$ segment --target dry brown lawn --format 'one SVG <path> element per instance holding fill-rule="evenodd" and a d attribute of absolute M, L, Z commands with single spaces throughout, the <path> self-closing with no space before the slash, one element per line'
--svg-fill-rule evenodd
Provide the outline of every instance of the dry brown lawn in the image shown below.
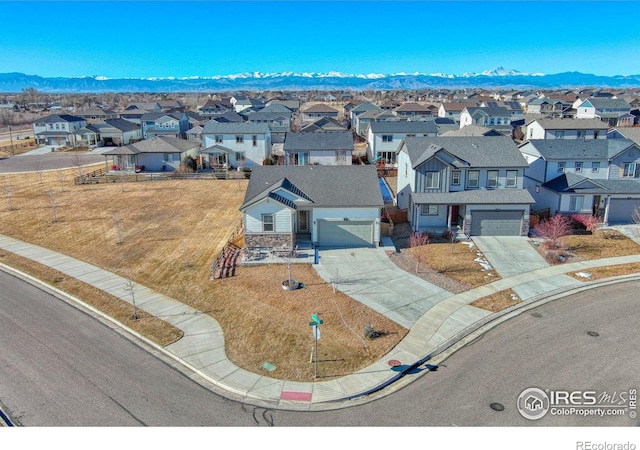
<path fill-rule="evenodd" d="M 581 276 L 576 273 L 570 273 L 571 276 L 581 281 L 591 281 L 618 276 L 640 273 L 640 263 L 628 263 L 630 264 L 625 264 L 610 266 L 593 268 L 578 273 L 585 273 L 589 274 L 589 277 Z"/>
<path fill-rule="evenodd" d="M 0 184 L 10 187 L 13 210 L 9 210 L 9 198 L 5 195 L 5 203 L 0 205 L 0 232 L 83 260 L 143 284 L 211 315 L 221 324 L 225 334 L 226 352 L 237 365 L 253 372 L 264 372 L 261 364 L 268 362 L 276 366 L 273 375 L 283 379 L 308 381 L 314 370 L 309 358 L 314 339 L 308 323 L 312 313 L 317 313 L 325 322 L 319 344 L 319 377 L 340 377 L 367 366 L 393 348 L 408 331 L 358 302 L 338 293 L 334 294 L 330 286 L 319 278 L 311 266 L 294 266 L 294 276 L 306 285 L 298 291 L 284 292 L 279 284 L 286 276 L 285 266 L 241 267 L 234 278 L 210 281 L 210 266 L 241 219 L 239 210 L 248 180 L 197 180 L 99 184 L 79 186 L 72 185 L 76 170 L 64 172 L 63 186 L 58 178 L 59 172 L 44 172 L 40 183 L 39 174 L 0 175 Z M 364 340 L 363 328 L 369 321 L 383 336 L 373 340 Z M 114 218 L 117 212 L 123 243 L 119 244 Z M 53 222 L 53 211 L 47 191 L 53 192 L 57 221 Z"/>
<path fill-rule="evenodd" d="M 612 257 L 631 255 L 640 253 L 640 246 L 632 240 L 620 233 L 614 230 L 597 230 L 591 235 L 571 235 L 560 238 L 560 242 L 563 247 L 568 249 L 572 254 L 584 260 L 588 260 Z"/>
<path fill-rule="evenodd" d="M 488 296 L 483 297 L 471 303 L 470 305 L 496 313 L 515 305 L 522 301 L 512 289 L 507 289 Z"/>

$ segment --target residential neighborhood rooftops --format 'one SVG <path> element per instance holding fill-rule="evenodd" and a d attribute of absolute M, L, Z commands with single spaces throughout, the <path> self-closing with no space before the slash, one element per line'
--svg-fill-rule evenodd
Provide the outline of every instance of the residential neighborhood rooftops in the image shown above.
<path fill-rule="evenodd" d="M 567 193 L 574 192 L 579 192 L 582 194 L 600 194 L 604 193 L 613 194 L 640 194 L 640 182 L 629 179 L 618 179 L 614 180 L 604 179 L 592 179 L 570 172 L 566 172 L 547 182 L 542 185 L 546 188 L 556 192 L 563 192 Z"/>
<path fill-rule="evenodd" d="M 311 133 L 304 132 L 302 133 L 287 133 L 284 143 L 284 151 L 293 150 L 353 150 L 354 146 L 353 135 L 350 131 L 320 131 Z"/>
<path fill-rule="evenodd" d="M 74 122 L 85 121 L 85 119 L 81 117 L 65 114 L 53 114 L 46 116 L 36 120 L 35 122 L 40 123 L 46 123 L 67 122 Z"/>
<path fill-rule="evenodd" d="M 413 193 L 412 197 L 416 203 L 433 204 L 532 204 L 536 202 L 526 189 L 475 189 L 471 190 L 445 192 L 423 193 Z"/>
<path fill-rule="evenodd" d="M 320 166 L 315 165 L 297 166 L 258 166 L 253 168 L 249 183 L 241 210 L 254 203 L 268 197 L 273 188 L 286 182 L 292 184 L 302 195 L 310 200 L 314 206 L 335 206 L 380 207 L 384 206 L 376 169 L 374 165 Z"/>
<path fill-rule="evenodd" d="M 103 153 L 105 155 L 120 155 L 146 153 L 181 153 L 191 150 L 200 146 L 200 143 L 166 136 L 157 136 L 150 139 L 144 140 L 131 144 L 109 150 Z"/>
<path fill-rule="evenodd" d="M 305 113 L 336 113 L 339 111 L 338 110 L 327 105 L 319 103 L 312 106 L 302 111 Z"/>
<path fill-rule="evenodd" d="M 600 130 L 608 130 L 609 125 L 597 118 L 593 119 L 585 118 L 581 119 L 561 118 L 541 118 L 536 120 L 544 129 L 551 130 L 564 130 L 575 129 L 586 130 L 584 129 L 593 130 L 597 129 Z"/>
<path fill-rule="evenodd" d="M 407 133 L 437 133 L 438 129 L 436 124 L 433 120 L 425 121 L 399 121 L 375 121 L 370 123 L 369 126 L 373 133 L 384 133 L 388 132 Z"/>
<path fill-rule="evenodd" d="M 541 156 L 547 160 L 588 159 L 610 159 L 632 146 L 638 147 L 634 142 L 628 139 L 592 139 L 588 140 L 576 139 L 563 140 L 561 139 L 533 139 L 521 145 L 521 148 L 529 144 L 535 148 Z"/>
<path fill-rule="evenodd" d="M 223 123 L 219 123 L 215 121 L 209 121 L 204 124 L 203 133 L 208 134 L 266 134 L 269 130 L 269 126 L 265 123 L 254 123 L 250 122 L 244 123 L 229 122 Z"/>

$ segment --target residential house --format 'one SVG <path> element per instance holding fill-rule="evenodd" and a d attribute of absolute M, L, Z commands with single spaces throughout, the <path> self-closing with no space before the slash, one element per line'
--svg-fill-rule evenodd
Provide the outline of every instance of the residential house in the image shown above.
<path fill-rule="evenodd" d="M 87 146 L 121 146 L 136 142 L 142 139 L 142 133 L 139 126 L 124 119 L 116 118 L 114 119 L 107 119 L 103 122 L 96 123 L 79 129 L 74 132 L 76 141 L 77 142 Z"/>
<path fill-rule="evenodd" d="M 460 115 L 465 108 L 477 107 L 479 105 L 475 102 L 446 102 L 441 104 L 438 110 L 438 116 L 440 117 L 454 119 L 458 124 L 460 121 Z"/>
<path fill-rule="evenodd" d="M 139 102 L 135 103 L 131 103 L 125 107 L 125 111 L 129 111 L 138 110 L 148 112 L 161 112 L 163 107 L 157 102 Z"/>
<path fill-rule="evenodd" d="M 186 138 L 186 132 L 189 128 L 189 121 L 188 116 L 184 113 L 146 113 L 141 118 L 142 135 L 144 139 L 149 139 L 158 136 L 169 136 L 177 138 Z"/>
<path fill-rule="evenodd" d="M 36 144 L 41 145 L 72 146 L 76 144 L 74 132 L 79 129 L 87 126 L 87 121 L 83 118 L 76 116 L 64 114 L 52 114 L 36 120 L 33 124 L 33 131 Z"/>
<path fill-rule="evenodd" d="M 491 137 L 406 137 L 398 150 L 397 161 L 398 167 L 397 206 L 408 211 L 408 219 L 413 231 L 431 231 L 445 228 L 462 231 L 466 236 L 510 235 L 525 236 L 529 233 L 530 217 L 530 207 L 534 202 L 532 196 L 523 186 L 524 171 L 528 164 L 511 138 L 505 136 Z"/>
<path fill-rule="evenodd" d="M 203 131 L 204 130 L 203 126 L 198 125 L 186 131 L 186 139 L 192 142 L 196 142 L 201 144 L 203 141 L 202 137 Z"/>
<path fill-rule="evenodd" d="M 537 210 L 549 209 L 551 214 L 586 214 L 599 216 L 606 223 L 631 223 L 633 210 L 640 206 L 640 146 L 630 139 L 552 140 L 541 139 L 528 141 L 520 146 L 520 150 L 529 163 L 525 176 L 525 186 L 534 196 Z"/>
<path fill-rule="evenodd" d="M 437 114 L 437 110 L 438 108 L 433 105 L 427 105 L 415 102 L 407 102 L 393 109 L 394 114 L 395 114 L 401 119 L 413 119 L 419 117 L 432 117 Z"/>
<path fill-rule="evenodd" d="M 564 111 L 571 107 L 571 103 L 558 99 L 552 99 L 544 96 L 542 97 L 533 99 L 527 103 L 526 109 L 529 114 L 542 114 L 555 117 L 562 117 Z"/>
<path fill-rule="evenodd" d="M 199 109 L 200 114 L 207 119 L 213 119 L 226 113 L 234 110 L 232 105 L 211 99 L 209 99 Z"/>
<path fill-rule="evenodd" d="M 395 100 L 387 100 L 387 101 L 380 105 L 380 109 L 387 111 L 392 111 L 397 108 L 401 106 L 402 106 L 402 102 Z"/>
<path fill-rule="evenodd" d="M 396 153 L 403 139 L 407 137 L 434 137 L 438 135 L 438 130 L 437 126 L 433 120 L 427 121 L 375 121 L 370 123 L 367 133 L 367 156 L 370 162 L 374 162 L 381 161 L 390 166 L 394 166 L 396 162 Z"/>
<path fill-rule="evenodd" d="M 368 111 L 382 111 L 380 107 L 370 102 L 364 102 L 352 108 L 350 112 L 350 121 L 351 127 L 357 135 L 363 136 L 369 123 L 360 123 L 359 118 L 360 115 Z"/>
<path fill-rule="evenodd" d="M 249 250 L 257 248 L 282 249 L 302 248 L 309 244 L 315 247 L 328 248 L 375 247 L 380 243 L 380 221 L 381 209 L 384 205 L 375 167 L 370 165 L 353 165 L 336 167 L 310 165 L 306 166 L 263 166 L 254 168 L 240 210 L 243 214 L 245 248 Z"/>
<path fill-rule="evenodd" d="M 541 118 L 533 121 L 526 125 L 525 130 L 525 139 L 606 139 L 608 126 L 598 119 L 574 119 L 552 118 Z"/>
<path fill-rule="evenodd" d="M 347 127 L 338 121 L 338 120 L 326 117 L 322 117 L 313 122 L 306 125 L 299 130 L 299 132 L 313 132 L 336 131 L 347 131 Z"/>
<path fill-rule="evenodd" d="M 462 128 L 458 128 L 458 125 L 456 124 L 454 129 L 450 129 L 446 131 L 439 133 L 439 136 L 447 137 L 464 136 L 505 136 L 504 131 L 477 125 L 468 125 Z"/>
<path fill-rule="evenodd" d="M 322 117 L 329 117 L 338 120 L 339 112 L 338 110 L 325 104 L 319 103 L 303 110 L 302 111 L 302 120 L 303 124 L 312 122 Z"/>
<path fill-rule="evenodd" d="M 203 128 L 203 149 L 201 153 L 208 156 L 210 164 L 227 164 L 233 167 L 244 167 L 250 168 L 264 164 L 264 160 L 270 157 L 272 152 L 271 133 L 269 126 L 264 123 L 218 123 L 212 120 L 206 123 Z"/>
<path fill-rule="evenodd" d="M 460 113 L 460 128 L 471 124 L 498 129 L 512 130 L 511 122 L 512 118 L 510 111 L 503 107 L 467 107 Z"/>
<path fill-rule="evenodd" d="M 112 110 L 108 109 L 92 108 L 94 109 L 86 109 L 77 111 L 75 115 L 84 119 L 90 124 L 98 122 L 103 122 L 108 119 L 114 119 L 118 118 L 118 113 Z"/>
<path fill-rule="evenodd" d="M 287 165 L 307 165 L 311 164 L 328 165 L 351 165 L 354 148 L 354 143 L 352 131 L 318 132 L 310 133 L 287 133 L 284 143 L 285 160 Z"/>
<path fill-rule="evenodd" d="M 598 97 L 593 97 L 585 100 L 577 107 L 576 118 L 597 118 L 613 127 L 620 127 L 633 126 L 634 122 L 634 116 L 630 114 L 631 109 L 629 104 L 625 100 L 621 99 Z"/>
<path fill-rule="evenodd" d="M 167 136 L 157 136 L 150 139 L 144 140 L 120 147 L 116 147 L 103 153 L 107 163 L 110 158 L 113 158 L 113 170 L 126 170 L 128 171 L 140 168 L 146 171 L 156 172 L 167 171 L 174 171 L 180 167 L 180 164 L 190 158 L 196 159 L 200 147 L 199 143 L 189 141 Z"/>
<path fill-rule="evenodd" d="M 249 108 L 253 108 L 256 110 L 263 108 L 265 106 L 263 102 L 257 99 L 251 98 L 244 96 L 237 96 L 233 98 L 235 98 L 235 102 L 233 102 L 233 107 L 235 112 L 239 113 Z"/>

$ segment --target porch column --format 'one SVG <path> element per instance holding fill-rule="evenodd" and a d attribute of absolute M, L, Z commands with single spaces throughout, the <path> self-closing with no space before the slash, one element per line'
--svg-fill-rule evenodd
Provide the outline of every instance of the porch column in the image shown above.
<path fill-rule="evenodd" d="M 609 209 L 611 196 L 607 196 L 606 199 L 605 208 L 604 212 L 603 223 L 608 226 Z"/>
<path fill-rule="evenodd" d="M 447 226 L 450 230 L 451 227 L 452 221 L 452 212 L 453 210 L 452 205 L 447 205 L 447 212 L 448 210 L 447 219 Z"/>

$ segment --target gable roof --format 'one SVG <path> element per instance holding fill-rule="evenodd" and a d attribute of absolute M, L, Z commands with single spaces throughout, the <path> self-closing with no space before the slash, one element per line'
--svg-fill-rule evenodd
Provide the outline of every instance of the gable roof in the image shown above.
<path fill-rule="evenodd" d="M 284 143 L 284 151 L 295 150 L 307 150 L 311 151 L 320 150 L 353 150 L 354 146 L 353 135 L 351 131 L 320 131 L 312 133 L 287 133 Z"/>
<path fill-rule="evenodd" d="M 133 131 L 140 130 L 140 125 L 129 121 L 125 119 L 117 118 L 115 119 L 105 119 L 104 123 L 110 126 L 123 132 L 129 132 Z"/>
<path fill-rule="evenodd" d="M 338 113 L 338 110 L 327 105 L 323 104 L 316 104 L 304 110 L 303 109 L 303 113 Z"/>
<path fill-rule="evenodd" d="M 607 130 L 609 126 L 598 118 L 590 119 L 550 118 L 542 118 L 534 120 L 542 127 L 547 130 L 586 130 L 584 129 L 593 130 Z"/>
<path fill-rule="evenodd" d="M 49 123 L 70 122 L 74 122 L 85 121 L 84 118 L 66 114 L 53 114 L 34 120 L 34 123 Z"/>
<path fill-rule="evenodd" d="M 381 108 L 377 106 L 370 102 L 364 102 L 352 108 L 351 111 L 353 113 L 359 113 L 371 110 L 380 110 Z"/>
<path fill-rule="evenodd" d="M 308 165 L 306 166 L 257 166 L 253 168 L 243 204 L 240 208 L 241 211 L 260 200 L 270 197 L 271 193 L 280 189 L 285 189 L 299 197 L 303 197 L 318 207 L 380 207 L 384 206 L 375 165 L 323 166 Z M 294 209 L 296 205 L 286 204 Z"/>
<path fill-rule="evenodd" d="M 502 107 L 480 107 L 476 106 L 474 107 L 467 107 L 465 108 L 470 115 L 479 114 L 484 115 L 490 117 L 510 117 L 511 115 L 510 111 L 506 108 Z"/>
<path fill-rule="evenodd" d="M 264 123 L 254 123 L 250 122 L 244 123 L 227 122 L 223 123 L 219 123 L 214 120 L 212 120 L 205 123 L 203 129 L 203 133 L 208 134 L 266 134 L 269 130 L 268 124 Z"/>
<path fill-rule="evenodd" d="M 436 153 L 443 151 L 450 155 L 451 159 L 450 164 L 454 166 L 464 166 L 472 168 L 493 167 L 515 167 L 520 168 L 529 167 L 527 162 L 512 139 L 506 136 L 490 136 L 474 137 L 466 136 L 462 137 L 406 137 L 403 144 L 398 151 L 404 150 L 408 153 L 413 169 L 437 154 Z"/>
<path fill-rule="evenodd" d="M 394 109 L 395 112 L 425 112 L 432 111 L 434 107 L 432 106 L 430 107 L 419 103 L 413 102 L 408 102 L 399 106 Z"/>
<path fill-rule="evenodd" d="M 369 124 L 370 130 L 374 133 L 389 133 L 393 132 L 402 133 L 437 133 L 438 129 L 434 121 L 374 121 Z"/>
<path fill-rule="evenodd" d="M 622 99 L 618 99 L 602 97 L 592 97 L 585 100 L 581 105 L 583 105 L 588 102 L 597 109 L 606 109 L 610 108 L 629 109 L 630 107 L 626 101 Z"/>
<path fill-rule="evenodd" d="M 628 139 L 592 139 L 588 140 L 576 139 L 534 139 L 528 141 L 540 154 L 546 160 L 567 160 L 582 159 L 586 160 L 591 159 L 610 159 L 632 146 L 638 147 L 634 142 Z M 528 145 L 526 143 L 521 146 Z"/>
<path fill-rule="evenodd" d="M 542 186 L 553 191 L 558 193 L 609 194 L 640 194 L 640 182 L 629 179 L 624 180 L 622 179 L 613 180 L 603 179 L 590 179 L 574 173 L 566 172 L 547 182 L 542 184 Z"/>

